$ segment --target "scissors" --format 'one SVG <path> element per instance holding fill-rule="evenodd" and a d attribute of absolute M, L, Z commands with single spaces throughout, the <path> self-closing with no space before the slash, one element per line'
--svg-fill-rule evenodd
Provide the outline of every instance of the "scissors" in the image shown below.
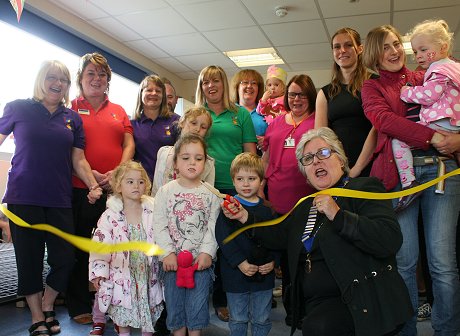
<path fill-rule="evenodd" d="M 224 207 L 233 215 L 237 213 L 237 212 L 230 209 L 229 205 L 233 203 L 236 207 L 240 208 L 240 203 L 237 199 L 230 195 L 221 193 L 220 191 L 211 185 L 207 182 L 203 181 L 201 181 L 202 184 L 215 195 L 220 198 L 224 199 Z"/>

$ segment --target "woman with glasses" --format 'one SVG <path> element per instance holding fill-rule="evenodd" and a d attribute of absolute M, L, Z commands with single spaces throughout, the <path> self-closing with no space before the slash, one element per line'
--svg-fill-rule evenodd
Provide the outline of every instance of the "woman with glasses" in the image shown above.
<path fill-rule="evenodd" d="M 402 235 L 390 200 L 377 200 L 347 197 L 337 197 L 327 192 L 302 201 L 279 225 L 253 229 L 255 237 L 260 238 L 266 248 L 287 250 L 290 272 L 293 282 L 291 295 L 294 326 L 299 319 L 299 312 L 306 309 L 302 325 L 302 335 L 307 336 L 313 335 L 330 336 L 381 336 L 396 335 L 403 323 L 409 319 L 413 313 L 407 289 L 397 270 L 395 256 L 402 243 Z M 377 193 L 386 192 L 382 183 L 374 178 L 350 178 L 347 158 L 340 141 L 331 129 L 323 127 L 309 131 L 303 135 L 296 148 L 296 163 L 303 176 L 316 191 L 339 188 Z M 255 219 L 242 208 L 235 216 L 224 209 L 224 215 L 245 224 L 253 223 Z M 296 330 L 292 326 L 291 335 Z"/>
<path fill-rule="evenodd" d="M 93 230 L 106 207 L 107 194 L 110 190 L 110 181 L 113 169 L 121 163 L 132 159 L 134 151 L 133 131 L 128 117 L 122 106 L 112 103 L 108 96 L 112 71 L 105 57 L 99 53 L 89 53 L 81 57 L 76 79 L 80 95 L 72 101 L 72 109 L 81 116 L 86 138 L 85 154 L 91 167 L 96 183 L 89 188 L 102 188 L 104 192 L 101 198 L 94 204 L 89 204 L 86 199 L 87 188 L 78 177 L 73 177 L 73 197 L 72 201 L 76 234 L 80 236 L 90 238 Z M 92 315 L 92 300 L 94 296 L 88 289 L 88 253 L 77 249 L 75 266 L 69 285 L 66 302 L 70 317 L 79 324 L 88 324 L 94 321 L 96 327 L 90 335 L 102 335 L 105 325 L 105 316 L 99 312 L 96 305 Z"/>
<path fill-rule="evenodd" d="M 232 79 L 230 90 L 230 97 L 231 101 L 249 111 L 254 127 L 257 139 L 257 154 L 262 155 L 262 149 L 265 132 L 268 126 L 264 119 L 264 117 L 256 111 L 257 104 L 264 92 L 264 83 L 262 75 L 255 70 L 248 69 L 237 72 Z"/>
<path fill-rule="evenodd" d="M 85 139 L 81 117 L 75 112 L 66 107 L 69 103 L 70 74 L 68 68 L 60 61 L 44 61 L 35 80 L 33 99 L 21 99 L 6 104 L 3 115 L 0 119 L 0 145 L 13 132 L 15 141 L 15 151 L 11 162 L 6 191 L 2 202 L 8 203 L 8 209 L 31 225 L 45 223 L 70 234 L 74 233 L 72 213 L 72 173 L 76 174 L 81 180 L 86 189 L 85 196 L 86 202 L 94 203 L 101 195 L 102 191 L 98 186 L 84 155 Z M 66 292 L 68 283 L 74 263 L 74 248 L 67 242 L 51 233 L 18 226 L 10 221 L 10 227 L 15 251 L 18 276 L 17 296 L 25 296 L 32 315 L 32 326 L 28 329 L 31 336 L 41 335 L 46 336 L 57 334 L 61 331 L 59 323 L 55 318 L 54 303 L 59 292 Z M 46 277 L 45 289 L 43 292 L 43 261 L 46 244 L 47 258 L 50 269 Z"/>
<path fill-rule="evenodd" d="M 361 89 L 364 82 L 371 74 L 364 66 L 362 62 L 363 47 L 359 33 L 351 28 L 341 28 L 333 35 L 331 44 L 334 61 L 333 66 L 331 83 L 323 87 L 318 93 L 316 104 L 315 128 L 326 126 L 330 127 L 338 136 L 342 143 L 349 160 L 351 177 L 364 176 L 369 176 L 371 166 L 370 162 L 375 146 L 375 131 L 370 132 L 373 126 L 364 114 L 361 98 Z"/>

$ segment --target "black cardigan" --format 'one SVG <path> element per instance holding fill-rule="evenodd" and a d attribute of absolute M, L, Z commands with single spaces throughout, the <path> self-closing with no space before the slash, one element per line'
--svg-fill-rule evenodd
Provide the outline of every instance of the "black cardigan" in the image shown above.
<path fill-rule="evenodd" d="M 323 214 L 317 219 L 323 223 L 315 238 L 315 244 L 319 244 L 325 261 L 341 292 L 343 300 L 347 305 L 353 318 L 356 336 L 380 336 L 390 332 L 413 316 L 413 312 L 407 288 L 397 270 L 395 256 L 402 244 L 402 234 L 390 200 L 374 200 L 340 197 L 336 201 L 340 209 L 333 221 L 329 221 Z M 294 322 L 293 326 L 297 326 L 299 308 L 303 303 L 299 290 L 302 285 L 298 283 L 297 272 L 303 271 L 298 268 L 299 255 L 306 254 L 301 238 L 312 201 L 311 197 L 302 203 L 279 225 L 254 229 L 256 235 L 269 248 L 287 250 L 290 273 L 292 281 L 291 299 Z M 385 192 L 383 185 L 376 178 L 354 178 L 344 188 L 372 192 Z M 249 216 L 248 223 L 253 222 L 253 217 Z"/>

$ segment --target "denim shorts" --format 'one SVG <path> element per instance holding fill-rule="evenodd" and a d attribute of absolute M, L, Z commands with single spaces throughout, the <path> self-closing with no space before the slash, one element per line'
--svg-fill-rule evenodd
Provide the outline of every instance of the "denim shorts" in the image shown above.
<path fill-rule="evenodd" d="M 167 326 L 169 330 L 176 330 L 186 326 L 190 330 L 200 330 L 206 328 L 209 323 L 209 297 L 212 284 L 213 274 L 212 267 L 202 271 L 196 271 L 194 275 L 195 287 L 191 289 L 185 288 L 178 288 L 176 285 L 176 272 L 166 272 L 164 276 L 165 290 L 165 299 L 167 311 Z"/>

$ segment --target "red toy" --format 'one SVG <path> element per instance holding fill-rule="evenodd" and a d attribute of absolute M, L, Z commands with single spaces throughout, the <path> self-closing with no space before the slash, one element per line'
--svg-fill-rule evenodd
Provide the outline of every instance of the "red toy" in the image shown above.
<path fill-rule="evenodd" d="M 193 264 L 193 256 L 191 252 L 187 250 L 182 250 L 184 251 L 180 251 L 177 257 L 178 268 L 176 274 L 176 286 L 184 288 L 195 288 L 194 276 L 194 272 L 198 269 L 198 264 Z"/>

